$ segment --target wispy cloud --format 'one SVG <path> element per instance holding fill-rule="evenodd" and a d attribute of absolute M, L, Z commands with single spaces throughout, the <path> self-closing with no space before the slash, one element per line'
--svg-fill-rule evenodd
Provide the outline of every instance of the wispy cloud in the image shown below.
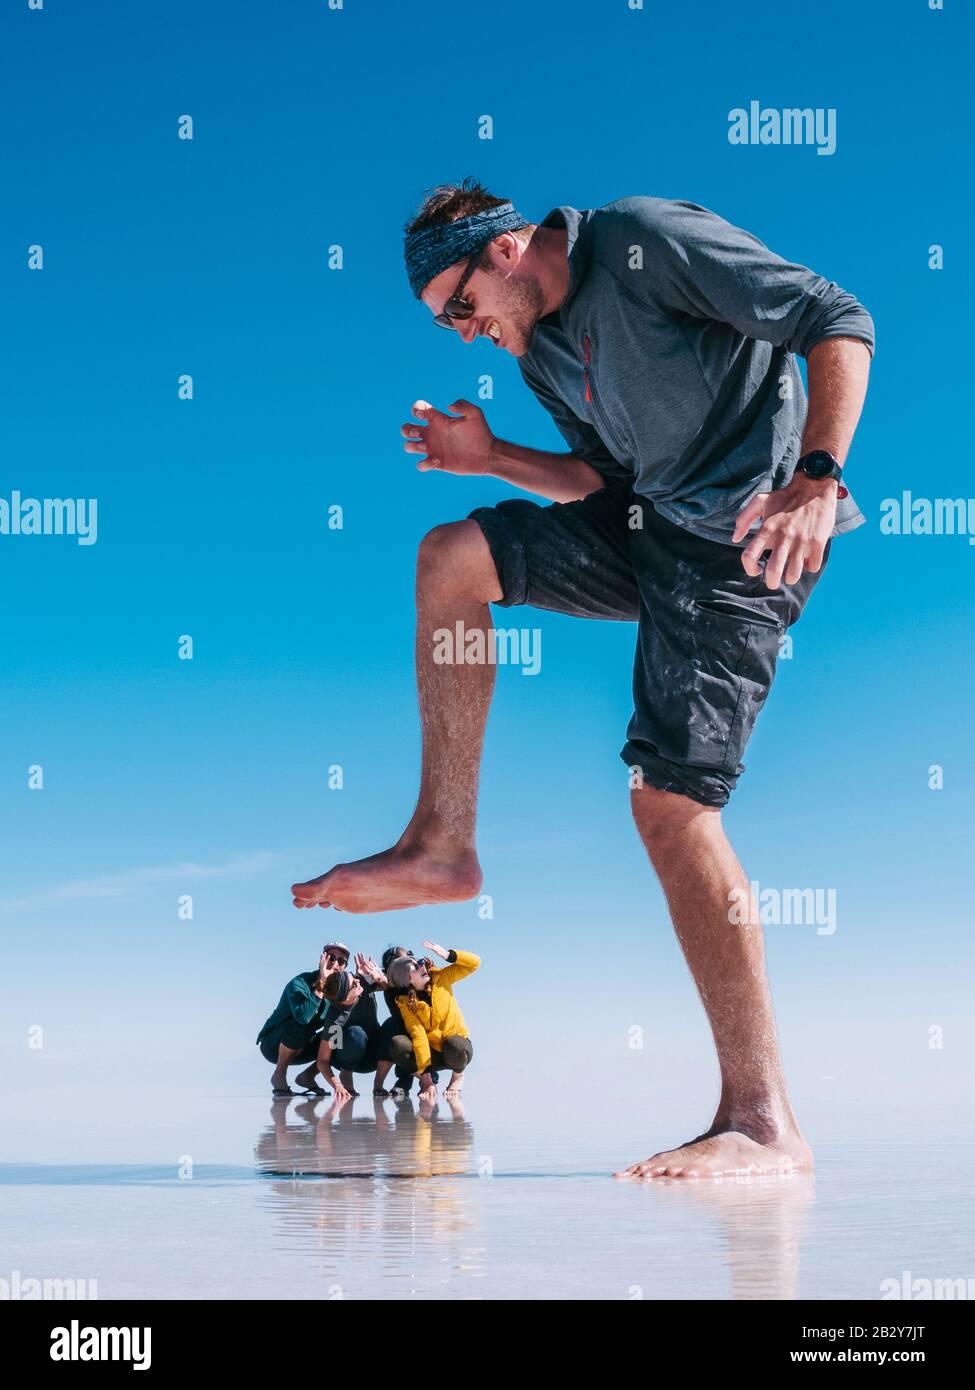
<path fill-rule="evenodd" d="M 0 910 L 27 909 L 59 902 L 89 899 L 123 898 L 137 890 L 160 883 L 175 881 L 182 883 L 204 879 L 224 878 L 254 873 L 274 863 L 279 856 L 270 853 L 259 852 L 214 865 L 184 862 L 166 866 L 138 868 L 93 878 L 54 885 L 24 899 L 0 901 Z"/>

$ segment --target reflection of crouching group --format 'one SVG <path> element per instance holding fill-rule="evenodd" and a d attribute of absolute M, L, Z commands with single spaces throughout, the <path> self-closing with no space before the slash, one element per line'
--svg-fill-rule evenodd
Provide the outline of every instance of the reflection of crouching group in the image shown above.
<path fill-rule="evenodd" d="M 404 947 L 388 947 L 380 965 L 359 953 L 354 973 L 349 971 L 350 949 L 341 942 L 325 946 L 317 971 L 304 972 L 290 981 L 256 1039 L 263 1056 L 274 1065 L 271 1088 L 275 1097 L 294 1094 L 287 1081 L 288 1066 L 303 1066 L 296 1080 L 301 1093 L 326 1094 L 316 1079 L 319 1072 L 339 1100 L 356 1094 L 353 1075 L 375 1073 L 373 1095 L 386 1097 L 385 1080 L 394 1067 L 398 1089 L 408 1093 L 415 1075 L 419 1075 L 421 1096 L 433 1098 L 441 1069 L 452 1072 L 446 1095 L 457 1095 L 462 1088 L 463 1074 L 474 1053 L 464 1018 L 453 994 L 454 983 L 479 968 L 479 957 L 424 941 L 424 947 L 448 963 L 437 968 L 429 957 L 418 958 Z M 390 1016 L 380 1025 L 375 994 L 382 991 Z"/>

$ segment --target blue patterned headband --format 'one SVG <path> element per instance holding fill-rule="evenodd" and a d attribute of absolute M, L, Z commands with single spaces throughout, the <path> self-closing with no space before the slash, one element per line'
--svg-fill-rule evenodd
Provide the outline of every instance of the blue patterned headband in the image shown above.
<path fill-rule="evenodd" d="M 529 225 L 515 210 L 512 203 L 508 202 L 476 214 L 445 224 L 424 227 L 406 236 L 404 250 L 407 273 L 415 297 L 419 298 L 424 287 L 441 272 L 462 259 L 468 258 L 501 234 Z"/>

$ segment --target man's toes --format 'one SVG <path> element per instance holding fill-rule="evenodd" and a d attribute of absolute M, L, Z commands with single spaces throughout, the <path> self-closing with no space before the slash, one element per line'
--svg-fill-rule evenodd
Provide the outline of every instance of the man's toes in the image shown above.
<path fill-rule="evenodd" d="M 329 900 L 325 895 L 325 875 L 321 879 L 292 884 L 293 906 L 300 908 L 312 908 L 318 906 L 327 907 L 331 905 Z"/>

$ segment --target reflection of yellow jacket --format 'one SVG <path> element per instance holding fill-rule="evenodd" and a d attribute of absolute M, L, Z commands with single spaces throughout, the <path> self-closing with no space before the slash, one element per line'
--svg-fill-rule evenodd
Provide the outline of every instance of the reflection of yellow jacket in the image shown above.
<path fill-rule="evenodd" d="M 444 968 L 431 970 L 430 1004 L 418 998 L 412 1007 L 407 995 L 397 996 L 397 1005 L 413 1044 L 417 1070 L 422 1073 L 430 1067 L 431 1049 L 440 1050 L 445 1037 L 456 1035 L 470 1037 L 461 1011 L 453 995 L 452 986 L 458 980 L 474 972 L 480 966 L 480 958 L 472 953 L 454 950 L 455 961 Z"/>

